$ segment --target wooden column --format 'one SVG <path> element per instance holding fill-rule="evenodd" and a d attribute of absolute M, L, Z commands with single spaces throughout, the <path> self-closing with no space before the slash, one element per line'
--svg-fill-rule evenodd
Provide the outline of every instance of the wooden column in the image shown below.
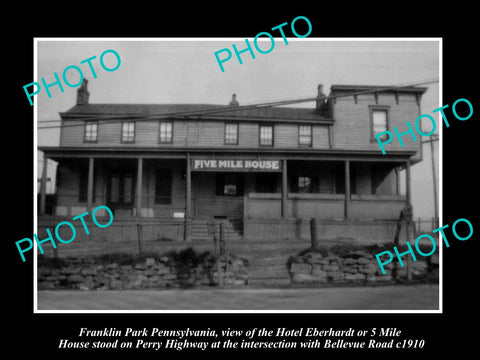
<path fill-rule="evenodd" d="M 411 204 L 411 182 L 410 165 L 410 161 L 407 161 L 406 164 L 406 200 L 408 204 Z"/>
<path fill-rule="evenodd" d="M 345 164 L 345 199 L 344 214 L 344 218 L 347 219 L 349 218 L 350 206 L 350 161 L 346 159 Z"/>
<path fill-rule="evenodd" d="M 288 178 L 287 167 L 287 160 L 282 160 L 282 182 L 281 203 L 281 217 L 283 218 L 288 218 L 287 209 L 288 186 L 287 180 Z"/>
<path fill-rule="evenodd" d="M 47 168 L 48 160 L 44 155 L 43 159 L 43 163 L 42 174 L 40 185 L 40 198 L 39 211 L 40 215 L 44 215 L 45 214 L 46 204 L 46 192 L 47 172 Z"/>
<path fill-rule="evenodd" d="M 143 183 L 142 185 L 143 179 L 143 159 L 139 157 L 138 161 L 137 170 L 136 191 L 136 216 L 141 217 L 142 201 L 142 196 L 143 190 L 142 192 Z"/>
<path fill-rule="evenodd" d="M 90 157 L 92 158 L 89 158 L 88 170 L 87 195 L 87 211 L 90 212 L 92 211 L 93 201 L 93 192 L 94 172 L 94 158 Z"/>
<path fill-rule="evenodd" d="M 396 189 L 396 194 L 397 196 L 400 195 L 400 183 L 399 170 L 397 166 L 395 166 L 395 173 Z"/>
<path fill-rule="evenodd" d="M 184 236 L 184 241 L 190 241 L 191 231 L 191 171 L 190 156 L 188 152 L 186 155 L 186 190 L 185 213 Z"/>

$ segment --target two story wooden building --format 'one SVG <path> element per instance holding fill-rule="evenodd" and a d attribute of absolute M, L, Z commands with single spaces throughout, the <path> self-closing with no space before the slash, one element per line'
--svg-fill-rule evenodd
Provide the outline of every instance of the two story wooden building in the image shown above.
<path fill-rule="evenodd" d="M 376 133 L 396 127 L 407 130 L 405 122 L 415 119 L 420 113 L 420 98 L 427 88 L 409 87 L 386 89 L 382 87 L 333 85 L 327 98 L 319 84 L 316 106 L 310 108 L 240 106 L 234 95 L 230 104 L 221 105 L 199 104 L 90 104 L 86 81 L 78 90 L 77 104 L 61 115 L 60 143 L 58 147 L 41 147 L 45 157 L 57 161 L 57 194 L 54 216 L 40 216 L 41 223 L 55 225 L 60 218 L 72 217 L 100 205 L 107 205 L 114 213 L 114 223 L 107 229 L 103 229 L 97 234 L 105 241 L 136 241 L 136 224 L 142 224 L 145 239 L 200 240 L 208 236 L 208 221 L 221 218 L 229 223 L 229 234 L 232 239 L 264 240 L 309 238 L 309 220 L 316 217 L 320 238 L 350 238 L 354 241 L 369 242 L 391 241 L 398 217 L 403 206 L 410 201 L 410 165 L 421 160 L 421 144 L 404 136 L 405 147 L 394 143 L 388 145 L 387 154 L 383 156 L 374 137 Z M 400 191 L 399 172 L 406 168 L 406 191 Z M 41 199 L 39 210 L 43 214 L 45 205 Z"/>

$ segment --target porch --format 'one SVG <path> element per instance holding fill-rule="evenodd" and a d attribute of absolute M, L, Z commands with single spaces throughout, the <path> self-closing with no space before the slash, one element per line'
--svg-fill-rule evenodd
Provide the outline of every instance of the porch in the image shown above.
<path fill-rule="evenodd" d="M 308 222 L 312 217 L 319 220 L 319 235 L 326 238 L 381 239 L 388 240 L 403 206 L 410 201 L 410 163 L 408 158 L 403 160 L 370 156 L 362 158 L 321 156 L 306 160 L 284 154 L 284 159 L 270 153 L 261 157 L 248 154 L 159 154 L 153 151 L 135 156 L 134 152 L 126 156 L 115 155 L 104 153 L 86 154 L 82 153 L 47 153 L 45 155 L 59 162 L 54 217 L 45 217 L 44 181 L 41 182 L 39 209 L 42 224 L 57 218 L 70 218 L 101 205 L 106 205 L 114 211 L 116 227 L 109 241 L 137 239 L 137 223 L 144 224 L 143 238 L 148 240 L 169 239 L 176 241 L 202 240 L 211 237 L 207 224 L 215 219 L 228 222 L 232 239 L 260 240 L 308 238 Z M 232 159 L 231 164 L 225 160 L 222 168 L 195 168 L 195 159 Z M 239 164 L 254 163 L 260 159 L 273 162 L 279 166 L 271 168 L 241 168 Z M 404 189 L 401 189 L 400 169 L 405 169 Z"/>

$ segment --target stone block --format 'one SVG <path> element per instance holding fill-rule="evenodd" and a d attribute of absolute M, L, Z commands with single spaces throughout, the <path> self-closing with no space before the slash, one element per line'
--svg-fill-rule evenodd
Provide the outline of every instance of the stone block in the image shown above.
<path fill-rule="evenodd" d="M 157 270 L 151 269 L 150 268 L 146 270 L 142 273 L 146 276 L 153 276 L 158 274 Z"/>
<path fill-rule="evenodd" d="M 313 252 L 311 252 L 304 256 L 305 261 L 310 264 L 318 264 L 318 262 L 322 260 L 323 257 L 322 257 L 321 253 Z"/>
<path fill-rule="evenodd" d="M 357 273 L 355 274 L 345 274 L 345 280 L 350 281 L 362 281 L 366 280 L 366 275 L 364 274 Z"/>
<path fill-rule="evenodd" d="M 68 276 L 67 281 L 70 283 L 76 283 L 83 282 L 85 280 L 84 276 L 83 276 L 79 274 L 72 274 Z"/>
<path fill-rule="evenodd" d="M 137 270 L 145 270 L 147 269 L 147 265 L 144 263 L 137 263 L 134 268 Z"/>
<path fill-rule="evenodd" d="M 310 274 L 312 270 L 312 266 L 311 264 L 301 263 L 292 263 L 290 268 L 290 272 L 296 274 Z"/>
<path fill-rule="evenodd" d="M 97 272 L 96 268 L 92 267 L 86 267 L 88 268 L 84 268 L 81 270 L 81 274 L 84 275 L 88 276 L 92 275 L 96 275 L 97 273 Z"/>
<path fill-rule="evenodd" d="M 370 258 L 365 257 L 361 257 L 357 259 L 357 263 L 361 265 L 363 265 L 371 263 L 373 260 Z"/>
<path fill-rule="evenodd" d="M 159 265 L 157 271 L 158 274 L 161 275 L 169 274 L 170 272 L 170 268 L 167 266 L 163 265 Z"/>
<path fill-rule="evenodd" d="M 312 275 L 316 277 L 323 278 L 327 278 L 327 272 L 321 269 L 321 266 L 317 266 L 312 269 Z"/>
<path fill-rule="evenodd" d="M 320 282 L 323 280 L 322 279 L 317 277 L 310 274 L 298 273 L 294 273 L 292 277 L 291 278 L 291 282 L 294 283 L 305 283 Z"/>
<path fill-rule="evenodd" d="M 339 271 L 331 271 L 327 272 L 327 278 L 332 281 L 343 281 L 345 276 L 343 272 Z"/>
<path fill-rule="evenodd" d="M 350 258 L 345 258 L 343 263 L 347 266 L 354 265 L 358 264 L 358 261 L 356 259 Z"/>
<path fill-rule="evenodd" d="M 369 263 L 370 264 L 367 264 L 358 268 L 358 272 L 360 273 L 369 274 L 373 274 L 377 273 L 378 270 L 380 270 L 378 266 L 374 265 Z"/>
<path fill-rule="evenodd" d="M 123 288 L 123 284 L 120 280 L 114 279 L 113 279 L 109 282 L 108 287 L 109 289 L 116 290 L 121 290 Z"/>
<path fill-rule="evenodd" d="M 155 265 L 155 259 L 153 258 L 146 258 L 146 259 L 145 263 L 147 267 L 150 267 Z"/>
<path fill-rule="evenodd" d="M 121 268 L 122 271 L 129 271 L 133 270 L 133 266 L 131 265 L 122 265 Z"/>
<path fill-rule="evenodd" d="M 106 264 L 106 269 L 110 270 L 114 270 L 118 268 L 119 267 L 117 263 L 111 263 L 107 265 Z"/>
<path fill-rule="evenodd" d="M 342 268 L 342 271 L 345 273 L 351 274 L 355 274 L 359 272 L 358 271 L 356 267 L 348 266 L 346 266 Z"/>
<path fill-rule="evenodd" d="M 80 273 L 81 269 L 81 267 L 74 267 L 68 266 L 70 267 L 65 267 L 60 270 L 60 273 L 65 275 L 78 274 Z"/>
<path fill-rule="evenodd" d="M 162 276 L 162 279 L 167 280 L 176 280 L 177 278 L 178 277 L 174 274 L 166 274 Z"/>
<path fill-rule="evenodd" d="M 39 281 L 37 285 L 38 290 L 51 290 L 56 288 L 55 282 L 51 281 Z"/>
<path fill-rule="evenodd" d="M 339 271 L 339 269 L 340 269 L 338 265 L 323 265 L 322 268 L 324 271 L 328 271 L 332 272 L 335 271 Z"/>

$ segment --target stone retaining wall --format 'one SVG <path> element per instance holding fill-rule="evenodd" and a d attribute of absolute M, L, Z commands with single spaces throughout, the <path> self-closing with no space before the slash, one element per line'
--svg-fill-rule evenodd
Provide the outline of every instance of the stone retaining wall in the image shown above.
<path fill-rule="evenodd" d="M 400 267 L 399 263 L 395 270 L 393 261 L 385 266 L 386 275 L 383 275 L 381 270 L 375 257 L 363 251 L 354 251 L 343 256 L 329 255 L 325 257 L 319 252 L 311 251 L 299 256 L 293 257 L 288 264 L 288 268 L 291 281 L 293 284 L 311 283 L 386 283 L 407 278 L 407 267 Z M 411 262 L 412 270 L 412 278 L 416 280 L 421 279 L 438 279 L 438 257 L 434 255 L 429 258 L 419 259 L 415 262 Z M 429 259 L 429 263 L 424 259 Z"/>
<path fill-rule="evenodd" d="M 193 267 L 186 267 L 175 263 L 172 257 L 164 256 L 158 260 L 150 258 L 132 265 L 120 265 L 115 262 L 106 264 L 98 262 L 91 258 L 65 258 L 65 265 L 57 268 L 39 266 L 37 276 L 39 290 L 56 289 L 107 290 L 137 289 L 152 288 L 172 288 L 196 286 L 213 286 L 219 284 L 218 271 L 218 260 L 207 260 Z M 233 256 L 221 260 L 223 285 L 244 285 L 248 283 L 248 262 L 244 259 Z"/>

